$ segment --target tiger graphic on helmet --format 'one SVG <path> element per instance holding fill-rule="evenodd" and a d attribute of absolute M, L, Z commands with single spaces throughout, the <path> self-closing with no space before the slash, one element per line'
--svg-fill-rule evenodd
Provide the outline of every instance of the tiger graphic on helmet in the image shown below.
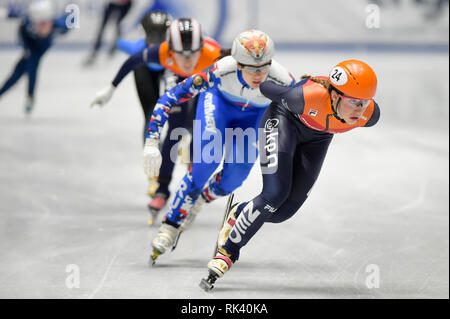
<path fill-rule="evenodd" d="M 250 55 L 257 59 L 262 57 L 266 51 L 267 35 L 261 32 L 258 32 L 254 30 L 250 30 L 240 37 L 240 41 L 241 43 Z"/>

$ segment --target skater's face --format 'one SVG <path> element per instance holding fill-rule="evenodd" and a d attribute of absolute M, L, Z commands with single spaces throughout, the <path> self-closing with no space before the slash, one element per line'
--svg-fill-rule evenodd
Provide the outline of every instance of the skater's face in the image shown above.
<path fill-rule="evenodd" d="M 48 21 L 44 22 L 35 23 L 34 26 L 34 27 L 37 33 L 40 37 L 46 37 L 51 33 L 53 26 L 53 21 Z"/>
<path fill-rule="evenodd" d="M 238 69 L 242 71 L 242 76 L 247 85 L 254 89 L 258 89 L 261 83 L 264 82 L 268 75 L 270 70 L 270 66 L 271 62 L 263 64 L 253 66 L 249 66 L 243 65 L 238 63 L 237 65 Z"/>
<path fill-rule="evenodd" d="M 198 51 L 190 54 L 174 53 L 174 57 L 176 61 L 177 64 L 184 73 L 188 74 L 192 74 L 196 67 L 200 56 L 200 52 Z"/>
<path fill-rule="evenodd" d="M 340 117 L 345 120 L 346 123 L 351 124 L 355 124 L 359 120 L 369 104 L 370 100 L 361 100 L 361 103 L 356 103 L 357 100 L 351 99 L 341 96 L 336 92 L 332 90 L 331 96 L 334 106 L 339 101 L 337 108 L 337 112 Z"/>

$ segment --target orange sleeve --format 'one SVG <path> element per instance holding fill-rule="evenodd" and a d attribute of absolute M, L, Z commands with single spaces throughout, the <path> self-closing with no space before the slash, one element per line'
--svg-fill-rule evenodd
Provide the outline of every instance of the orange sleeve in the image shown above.
<path fill-rule="evenodd" d="M 221 48 L 219 44 L 215 41 L 212 43 L 208 41 L 205 41 L 201 53 L 197 66 L 193 74 L 200 72 L 205 69 L 214 64 L 216 61 L 220 56 L 220 52 Z"/>
<path fill-rule="evenodd" d="M 196 73 L 198 73 L 212 65 L 220 56 L 220 52 L 221 48 L 219 44 L 215 41 L 208 38 L 204 41 L 204 45 L 200 52 L 200 57 L 197 65 L 195 69 L 191 74 L 187 74 L 183 72 L 177 64 L 176 61 L 172 55 L 172 53 L 169 49 L 169 45 L 167 41 L 163 42 L 160 46 L 159 53 L 160 58 L 160 62 L 163 67 L 172 71 L 176 74 L 180 76 L 185 78 L 190 76 Z"/>

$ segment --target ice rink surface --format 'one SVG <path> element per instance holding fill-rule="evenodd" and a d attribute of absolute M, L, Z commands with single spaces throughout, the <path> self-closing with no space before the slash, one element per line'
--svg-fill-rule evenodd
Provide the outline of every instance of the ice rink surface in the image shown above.
<path fill-rule="evenodd" d="M 182 235 L 177 249 L 160 257 L 155 267 L 149 268 L 150 239 L 157 233 L 157 226 L 147 227 L 147 183 L 141 165 L 143 119 L 131 75 L 123 82 L 108 105 L 102 109 L 89 109 L 89 103 L 97 91 L 107 85 L 126 56 L 119 54 L 112 60 L 102 60 L 92 69 L 79 68 L 85 53 L 54 50 L 44 58 L 40 71 L 35 112 L 27 119 L 23 111 L 26 81 L 22 81 L 0 101 L 0 298 L 449 298 L 449 195 L 448 54 L 353 53 L 325 53 L 279 52 L 275 57 L 298 78 L 304 73 L 326 75 L 331 66 L 343 59 L 356 57 L 369 63 L 378 74 L 379 88 L 377 98 L 383 115 L 377 126 L 335 136 L 320 176 L 308 200 L 296 215 L 282 224 L 266 224 L 242 251 L 240 259 L 210 293 L 203 292 L 197 285 L 207 273 L 206 263 L 210 260 L 226 201 L 221 199 L 205 207 L 190 230 Z M 249 178 L 236 193 L 237 200 L 249 200 L 259 193 L 261 182 L 259 166 L 255 166 Z M 19 57 L 20 50 L 0 51 L 0 81 L 4 80 Z M 66 285 L 76 273 L 73 265 L 79 270 L 80 287 L 71 289 Z M 171 190 L 175 190 L 185 168 L 178 166 Z M 379 288 L 371 286 L 372 279 L 379 273 Z"/>

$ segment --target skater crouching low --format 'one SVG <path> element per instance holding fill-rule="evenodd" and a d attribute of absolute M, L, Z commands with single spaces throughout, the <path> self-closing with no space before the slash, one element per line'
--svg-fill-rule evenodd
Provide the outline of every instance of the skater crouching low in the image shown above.
<path fill-rule="evenodd" d="M 217 255 L 208 263 L 209 277 L 201 281 L 201 288 L 211 290 L 216 279 L 223 276 L 239 258 L 241 248 L 247 244 L 265 222 L 280 223 L 292 217 L 300 208 L 308 196 L 319 174 L 329 146 L 335 133 L 343 133 L 358 127 L 371 127 L 379 121 L 380 110 L 374 99 L 377 86 L 377 79 L 373 70 L 366 63 L 356 60 L 347 60 L 336 65 L 327 77 L 303 76 L 302 80 L 292 88 L 283 87 L 270 82 L 261 83 L 261 92 L 273 102 L 265 112 L 260 125 L 272 134 L 276 133 L 278 137 L 276 148 L 264 148 L 268 156 L 275 156 L 277 165 L 273 167 L 266 163 L 261 164 L 263 183 L 262 193 L 251 201 L 238 203 L 231 207 L 219 235 Z"/>

